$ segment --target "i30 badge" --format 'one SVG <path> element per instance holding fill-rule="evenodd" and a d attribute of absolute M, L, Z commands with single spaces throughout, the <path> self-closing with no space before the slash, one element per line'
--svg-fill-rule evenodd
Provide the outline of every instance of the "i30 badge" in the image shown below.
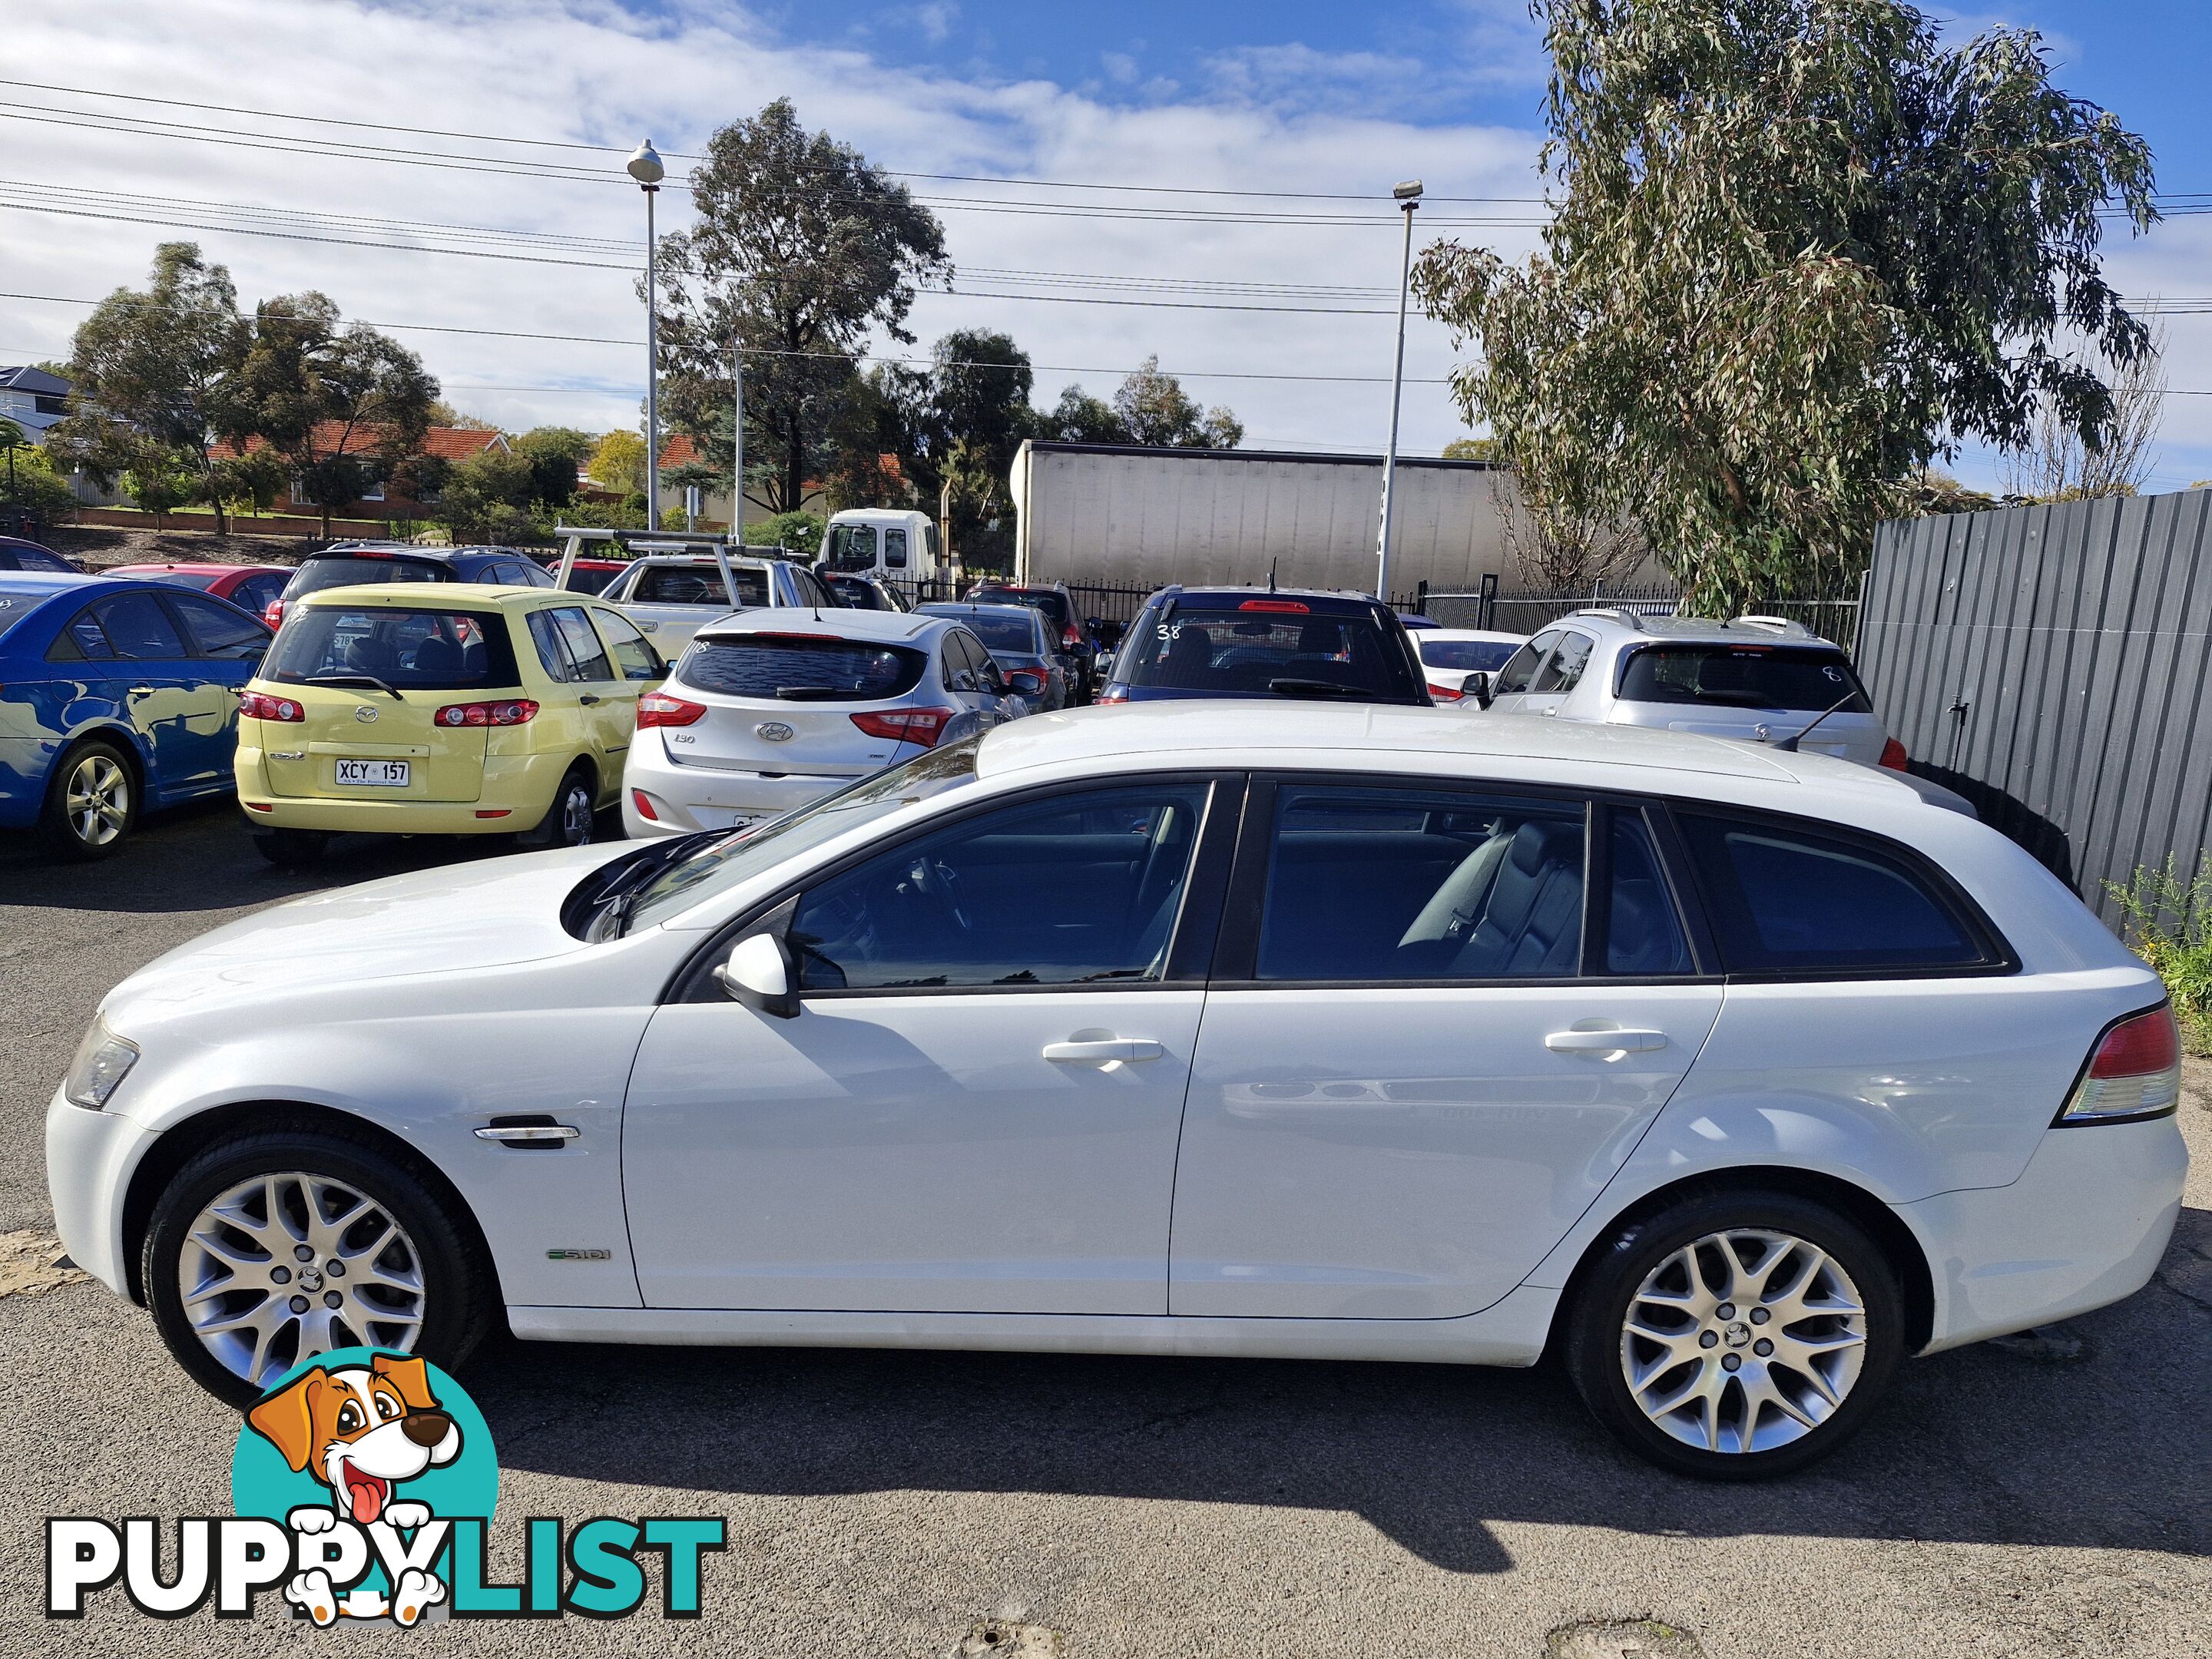
<path fill-rule="evenodd" d="M 380 712 L 374 706 L 357 706 L 354 715 L 357 721 L 363 723 L 372 723 L 378 720 Z"/>
<path fill-rule="evenodd" d="M 787 724 L 778 721 L 771 721 L 760 724 L 756 728 L 757 735 L 766 741 L 781 742 L 788 740 L 795 735 L 793 728 Z"/>

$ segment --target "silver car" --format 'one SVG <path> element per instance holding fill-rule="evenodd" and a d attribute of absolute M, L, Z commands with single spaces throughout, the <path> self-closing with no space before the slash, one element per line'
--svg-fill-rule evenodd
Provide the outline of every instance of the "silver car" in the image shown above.
<path fill-rule="evenodd" d="M 1492 712 L 1658 728 L 1759 743 L 1780 743 L 1802 736 L 1802 750 L 1903 771 L 1908 763 L 1904 747 L 1887 733 L 1843 649 L 1793 621 L 1750 615 L 1729 621 L 1642 616 L 1616 609 L 1575 612 L 1532 637 L 1492 677 L 1468 676 L 1466 702 Z"/>

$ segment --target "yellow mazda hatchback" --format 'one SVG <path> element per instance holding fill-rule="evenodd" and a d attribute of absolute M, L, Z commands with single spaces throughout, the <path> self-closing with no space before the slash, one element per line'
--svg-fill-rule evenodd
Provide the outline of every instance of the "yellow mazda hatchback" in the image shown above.
<path fill-rule="evenodd" d="M 282 865 L 319 858 L 331 833 L 516 835 L 525 846 L 580 845 L 592 839 L 595 812 L 617 799 L 640 694 L 659 682 L 667 667 L 644 635 L 613 607 L 571 591 L 422 583 L 337 588 L 313 593 L 289 608 L 259 673 L 242 693 L 235 769 L 240 799 L 264 855 Z"/>

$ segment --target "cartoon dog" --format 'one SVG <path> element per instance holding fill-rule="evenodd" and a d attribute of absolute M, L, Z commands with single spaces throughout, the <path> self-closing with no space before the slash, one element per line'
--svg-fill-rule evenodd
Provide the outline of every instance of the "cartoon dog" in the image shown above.
<path fill-rule="evenodd" d="M 301 1506 L 290 1511 L 287 1522 L 295 1533 L 315 1534 L 331 1530 L 341 1515 L 365 1528 L 381 1521 L 395 1528 L 416 1529 L 432 1519 L 427 1504 L 394 1498 L 396 1486 L 459 1455 L 462 1432 L 431 1393 L 425 1361 L 378 1354 L 366 1365 L 312 1369 L 248 1412 L 249 1425 L 277 1448 L 293 1472 L 309 1471 L 334 1495 L 335 1507 Z M 414 1624 L 427 1606 L 444 1599 L 447 1587 L 432 1574 L 412 1567 L 402 1573 L 388 1600 L 376 1590 L 352 1590 L 340 1603 L 326 1572 L 319 1568 L 296 1574 L 285 1588 L 285 1599 L 304 1608 L 319 1626 L 330 1625 L 341 1611 L 354 1618 L 378 1618 L 387 1611 L 404 1626 Z"/>

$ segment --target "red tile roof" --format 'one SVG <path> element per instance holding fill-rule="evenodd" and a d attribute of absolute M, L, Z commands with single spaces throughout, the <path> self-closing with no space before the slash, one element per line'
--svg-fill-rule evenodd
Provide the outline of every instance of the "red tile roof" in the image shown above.
<path fill-rule="evenodd" d="M 411 452 L 459 461 L 504 444 L 503 434 L 496 430 L 432 426 Z M 342 434 L 344 437 L 344 453 L 357 454 L 373 453 L 381 446 L 383 428 L 357 427 L 347 435 L 340 422 L 320 422 L 313 434 L 315 451 L 321 455 L 337 453 Z M 210 456 L 218 459 L 232 458 L 241 453 L 226 441 L 210 446 Z M 245 447 L 248 453 L 269 447 L 263 439 L 249 438 Z"/>

